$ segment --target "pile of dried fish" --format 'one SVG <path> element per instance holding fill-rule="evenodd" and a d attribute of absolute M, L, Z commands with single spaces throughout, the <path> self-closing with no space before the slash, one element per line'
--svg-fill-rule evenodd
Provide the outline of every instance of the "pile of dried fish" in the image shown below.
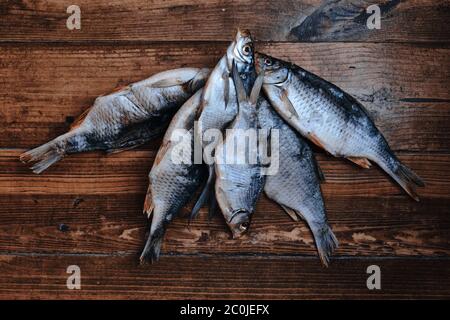
<path fill-rule="evenodd" d="M 248 231 L 256 203 L 262 192 L 278 204 L 296 221 L 303 218 L 311 229 L 322 264 L 328 265 L 330 256 L 339 244 L 328 223 L 320 183 L 324 178 L 306 138 L 335 157 L 344 157 L 367 169 L 374 161 L 395 180 L 413 199 L 418 200 L 415 186 L 424 186 L 422 180 L 398 160 L 362 105 L 351 96 L 336 86 L 295 65 L 254 51 L 254 45 L 249 30 L 240 30 L 214 69 L 181 68 L 160 73 L 108 95 L 97 98 L 93 106 L 80 116 L 68 132 L 47 143 L 21 155 L 20 160 L 30 164 L 34 173 L 40 173 L 67 155 L 84 151 L 103 150 L 109 153 L 118 152 L 136 147 L 166 132 L 149 174 L 149 185 L 143 209 L 151 220 L 150 232 L 141 257 L 141 262 L 158 260 L 164 234 L 168 224 L 191 199 L 197 190 L 201 191 L 189 218 L 194 219 L 203 205 L 209 203 L 211 215 L 219 207 L 235 239 Z M 265 133 L 257 145 L 248 142 L 248 134 L 260 130 Z M 266 159 L 259 148 L 265 145 L 270 151 L 270 160 Z M 245 140 L 245 144 L 239 144 L 239 140 Z M 254 154 L 253 162 L 248 160 Z"/>

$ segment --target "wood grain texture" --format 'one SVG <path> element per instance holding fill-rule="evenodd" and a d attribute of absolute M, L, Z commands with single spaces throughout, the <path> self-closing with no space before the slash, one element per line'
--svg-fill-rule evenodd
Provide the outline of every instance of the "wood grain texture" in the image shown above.
<path fill-rule="evenodd" d="M 325 269 L 316 260 L 296 257 L 260 257 L 230 256 L 226 257 L 196 256 L 163 256 L 159 264 L 140 266 L 136 264 L 137 256 L 41 256 L 18 256 L 2 255 L 0 259 L 0 298 L 34 298 L 81 299 L 189 299 L 334 299 L 353 298 L 366 299 L 395 298 L 400 299 L 450 297 L 450 263 L 449 259 L 439 260 L 400 259 L 341 259 L 333 261 L 332 267 Z M 375 264 L 380 266 L 382 274 L 382 290 L 368 290 L 366 286 L 367 275 L 366 270 L 368 266 Z M 78 265 L 81 270 L 81 290 L 68 290 L 66 286 L 67 276 L 66 270 L 69 265 Z"/>
<path fill-rule="evenodd" d="M 34 175 L 18 159 L 21 150 L 0 150 L 0 199 L 4 206 L 0 210 L 0 251 L 35 252 L 60 253 L 64 252 L 89 253 L 138 252 L 142 246 L 147 224 L 141 210 L 147 186 L 147 175 L 154 157 L 154 151 L 136 150 L 105 157 L 98 153 L 87 153 L 68 157 L 41 175 Z M 427 187 L 419 191 L 423 202 L 415 203 L 378 168 L 363 170 L 347 161 L 319 154 L 317 158 L 327 179 L 322 188 L 328 209 L 330 222 L 341 243 L 337 255 L 367 255 L 371 256 L 412 255 L 438 256 L 449 254 L 450 204 L 450 159 L 448 154 L 419 155 L 415 154 L 401 154 L 400 158 L 426 180 Z M 201 218 L 188 228 L 186 218 L 176 219 L 169 228 L 163 250 L 170 252 L 194 254 L 201 253 L 229 252 L 233 253 L 298 254 L 315 255 L 315 248 L 307 227 L 302 223 L 295 223 L 276 205 L 263 197 L 259 202 L 252 224 L 251 232 L 241 240 L 232 240 L 220 215 L 210 222 L 206 218 L 206 212 L 202 211 Z M 60 230 L 60 224 L 68 225 L 70 230 L 64 233 Z"/>
<path fill-rule="evenodd" d="M 294 41 L 380 41 L 384 42 L 403 41 L 426 41 L 426 39 L 433 39 L 439 41 L 448 41 L 439 37 L 442 27 L 440 20 L 448 19 L 450 4 L 446 1 L 422 1 L 380 0 L 376 1 L 368 0 L 339 0 L 337 1 L 324 1 L 309 14 L 298 24 L 291 29 L 288 38 Z M 379 29 L 369 29 L 367 24 L 373 24 L 372 16 L 374 11 L 368 7 L 375 4 L 380 10 L 381 19 Z M 415 30 L 420 25 L 422 30 Z M 433 27 L 427 24 L 432 23 Z"/>
<path fill-rule="evenodd" d="M 7 149 L 0 150 L 0 194 L 74 194 L 78 193 L 93 194 L 126 194 L 145 193 L 147 188 L 147 176 L 154 158 L 155 151 L 137 150 L 106 156 L 101 153 L 88 153 L 72 155 L 67 157 L 40 175 L 33 174 L 27 167 L 19 161 L 18 156 L 25 150 Z M 403 195 L 402 191 L 379 168 L 362 169 L 345 160 L 331 157 L 320 153 L 317 158 L 322 169 L 326 176 L 326 182 L 322 185 L 324 194 L 332 196 L 352 196 L 365 198 L 396 195 Z M 448 199 L 450 195 L 450 154 L 416 154 L 400 153 L 399 158 L 423 178 L 427 186 L 418 190 L 420 196 L 424 197 Z"/>
<path fill-rule="evenodd" d="M 75 254 L 132 254 L 137 256 L 142 249 L 149 225 L 142 212 L 144 194 L 128 195 L 91 195 L 79 193 L 71 195 L 0 195 L 0 252 L 62 254 L 68 253 Z M 340 243 L 334 256 L 380 256 L 384 257 L 399 256 L 442 256 L 450 254 L 450 227 L 449 200 L 424 198 L 419 204 L 403 197 L 383 197 L 364 199 L 353 197 L 334 197 L 326 196 L 329 221 Z M 202 209 L 199 217 L 189 225 L 185 215 L 175 219 L 169 226 L 162 250 L 163 254 L 236 254 L 316 256 L 316 250 L 309 230 L 303 222 L 294 222 L 275 204 L 263 197 L 258 204 L 249 233 L 241 239 L 233 241 L 220 213 L 211 221 L 207 219 L 206 209 Z"/>
<path fill-rule="evenodd" d="M 2 84 L 0 92 L 0 147 L 29 148 L 45 142 L 66 131 L 71 121 L 90 105 L 97 96 L 109 92 L 116 87 L 136 81 L 163 70 L 185 66 L 214 66 L 227 44 L 190 44 L 116 45 L 54 45 L 50 46 L 34 45 L 0 45 Z M 414 151 L 448 152 L 450 145 L 448 137 L 450 133 L 450 95 L 448 89 L 448 77 L 445 70 L 450 68 L 449 49 L 445 47 L 429 47 L 399 44 L 394 45 L 349 43 L 341 44 L 283 44 L 260 44 L 257 49 L 290 60 L 338 85 L 359 99 L 370 111 L 377 124 L 395 150 Z"/>
<path fill-rule="evenodd" d="M 345 0 L 333 1 L 332 8 L 323 7 L 321 0 L 309 0 L 293 1 L 289 0 L 271 1 L 248 0 L 238 1 L 202 0 L 193 2 L 184 0 L 157 1 L 135 0 L 122 1 L 118 0 L 78 0 L 77 4 L 81 10 L 81 29 L 69 31 L 66 27 L 66 21 L 69 16 L 66 12 L 67 7 L 74 3 L 69 1 L 45 0 L 36 1 L 17 0 L 1 2 L 0 10 L 0 39 L 10 41 L 131 41 L 228 41 L 233 33 L 238 27 L 251 29 L 257 39 L 267 41 L 342 41 L 378 41 L 391 42 L 420 41 L 424 42 L 433 41 L 449 42 L 450 30 L 444 27 L 448 22 L 450 14 L 448 1 L 416 0 L 409 1 L 387 0 L 370 1 L 362 0 Z M 369 30 L 366 26 L 367 17 L 366 8 L 375 3 L 380 5 L 382 15 L 381 30 Z"/>
<path fill-rule="evenodd" d="M 0 299 L 77 299 L 299 299 L 450 298 L 450 99 L 448 71 L 450 67 L 449 27 L 450 3 L 446 0 L 377 0 L 382 12 L 381 30 L 367 30 L 366 25 L 368 0 L 232 1 L 208 0 L 189 1 L 183 0 L 154 1 L 138 0 L 80 0 L 82 29 L 69 31 L 66 27 L 68 0 L 16 0 L 0 2 Z M 257 50 L 294 62 L 336 84 L 360 100 L 367 108 L 401 160 L 425 179 L 427 186 L 419 191 L 422 201 L 415 203 L 377 167 L 366 170 L 319 152 L 318 159 L 327 179 L 322 186 L 330 223 L 340 243 L 329 269 L 321 268 L 309 230 L 303 222 L 294 222 L 275 204 L 264 197 L 259 201 L 249 233 L 239 240 L 232 240 L 220 214 L 208 221 L 206 207 L 201 210 L 199 218 L 188 226 L 185 211 L 170 224 L 163 244 L 161 261 L 155 265 L 138 266 L 138 258 L 149 225 L 141 210 L 147 185 L 147 175 L 161 140 L 157 139 L 136 150 L 108 156 L 96 152 L 69 156 L 38 177 L 17 160 L 23 150 L 43 143 L 66 131 L 73 120 L 101 94 L 164 70 L 186 66 L 214 66 L 238 27 L 250 28 L 257 40 Z M 368 291 L 366 267 L 373 264 L 381 266 L 382 291 Z M 80 265 L 82 274 L 82 290 L 66 290 L 68 265 Z"/>

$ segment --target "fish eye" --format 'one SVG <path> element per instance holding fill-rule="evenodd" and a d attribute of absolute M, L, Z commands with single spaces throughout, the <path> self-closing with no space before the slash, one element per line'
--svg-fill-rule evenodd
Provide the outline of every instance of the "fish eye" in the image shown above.
<path fill-rule="evenodd" d="M 248 229 L 249 225 L 249 223 L 247 222 L 243 222 L 245 223 L 242 223 L 239 227 L 241 231 L 246 231 Z"/>
<path fill-rule="evenodd" d="M 272 64 L 272 60 L 269 58 L 265 58 L 264 62 L 267 66 L 271 66 Z"/>
<path fill-rule="evenodd" d="M 246 44 L 248 45 L 244 45 L 242 49 L 244 54 L 244 55 L 248 55 L 250 54 L 252 49 L 250 45 Z"/>

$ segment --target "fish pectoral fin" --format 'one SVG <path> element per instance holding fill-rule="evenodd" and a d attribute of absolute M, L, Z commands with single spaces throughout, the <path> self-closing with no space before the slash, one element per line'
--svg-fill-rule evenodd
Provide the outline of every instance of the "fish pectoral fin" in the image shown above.
<path fill-rule="evenodd" d="M 152 199 L 151 186 L 149 186 L 148 189 L 145 199 L 143 209 L 143 213 L 146 214 L 148 218 L 150 218 L 154 209 L 154 204 Z"/>
<path fill-rule="evenodd" d="M 283 104 L 286 110 L 294 117 L 298 119 L 300 119 L 300 118 L 295 108 L 292 104 L 289 98 L 285 89 L 282 89 L 280 93 L 280 100 Z"/>
<path fill-rule="evenodd" d="M 371 167 L 371 163 L 367 158 L 359 157 L 347 157 L 347 159 L 363 168 L 369 169 Z"/>
<path fill-rule="evenodd" d="M 312 133 L 308 133 L 308 136 L 309 140 L 319 147 L 326 150 L 326 147 L 325 149 L 324 145 L 316 135 Z"/>
<path fill-rule="evenodd" d="M 284 210 L 293 220 L 298 222 L 299 221 L 299 217 L 298 216 L 297 211 L 294 210 L 286 206 L 282 205 L 281 206 Z"/>

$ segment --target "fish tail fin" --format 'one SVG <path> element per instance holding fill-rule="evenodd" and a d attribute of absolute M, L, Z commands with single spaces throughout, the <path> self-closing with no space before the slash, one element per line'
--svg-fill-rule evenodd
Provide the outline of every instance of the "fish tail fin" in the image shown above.
<path fill-rule="evenodd" d="M 34 173 L 39 174 L 55 163 L 62 159 L 66 154 L 66 149 L 68 140 L 76 134 L 75 131 L 71 131 L 58 137 L 51 141 L 33 149 L 26 152 L 20 155 L 20 161 L 26 164 L 31 164 L 31 168 Z"/>
<path fill-rule="evenodd" d="M 320 221 L 314 221 L 310 215 L 303 215 L 300 211 L 294 210 L 284 206 L 282 206 L 285 211 L 290 215 L 295 214 L 305 220 L 312 232 L 315 243 L 319 257 L 322 263 L 326 267 L 328 267 L 330 261 L 330 257 L 334 251 L 338 248 L 339 243 L 331 228 L 326 221 L 326 217 Z"/>
<path fill-rule="evenodd" d="M 164 227 L 161 227 L 154 232 L 150 232 L 143 250 L 140 257 L 140 264 L 144 264 L 148 262 L 153 263 L 158 261 L 159 259 L 162 244 L 164 233 Z"/>
<path fill-rule="evenodd" d="M 425 185 L 424 181 L 408 167 L 402 163 L 394 156 L 390 156 L 389 160 L 385 160 L 378 163 L 408 194 L 416 201 L 420 201 L 418 194 L 416 192 L 416 187 L 424 187 Z"/>
<path fill-rule="evenodd" d="M 319 228 L 312 227 L 312 231 L 316 245 L 319 257 L 322 263 L 325 267 L 328 267 L 330 261 L 330 257 L 334 251 L 338 248 L 339 243 L 337 239 L 329 225 L 327 223 L 321 224 Z"/>
<path fill-rule="evenodd" d="M 408 167 L 402 163 L 399 163 L 399 167 L 396 172 L 398 175 L 402 177 L 402 179 L 414 184 L 415 185 L 419 187 L 425 187 L 425 184 L 422 178 L 421 178 L 414 172 Z"/>
<path fill-rule="evenodd" d="M 213 184 L 215 180 L 215 175 L 214 166 L 209 164 L 208 169 L 208 178 L 206 183 L 202 191 L 191 212 L 189 219 L 192 220 L 196 218 L 202 206 L 207 202 L 211 195 L 213 188 Z"/>
<path fill-rule="evenodd" d="M 392 178 L 397 181 L 402 188 L 416 201 L 420 201 L 418 194 L 416 192 L 416 187 L 418 186 L 422 187 L 425 186 L 424 182 L 410 169 L 405 165 L 400 162 L 397 169 L 391 173 Z"/>

